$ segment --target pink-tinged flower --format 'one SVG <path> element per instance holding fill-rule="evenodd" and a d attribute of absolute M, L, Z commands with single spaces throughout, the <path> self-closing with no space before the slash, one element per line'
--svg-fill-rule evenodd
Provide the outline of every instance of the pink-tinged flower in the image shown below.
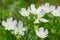
<path fill-rule="evenodd" d="M 50 4 L 49 3 L 45 3 L 45 5 L 42 5 L 42 9 L 45 13 L 49 13 L 50 11 Z"/>
<path fill-rule="evenodd" d="M 31 4 L 30 9 L 31 7 L 31 13 L 33 14 L 37 14 L 41 12 L 42 8 L 40 5 L 39 8 L 36 9 L 34 4 Z"/>
<path fill-rule="evenodd" d="M 48 30 L 47 28 L 44 32 L 44 28 L 42 27 L 37 30 L 35 30 L 37 36 L 41 38 L 46 38 L 48 35 Z"/>
<path fill-rule="evenodd" d="M 30 14 L 30 8 L 29 8 L 26 10 L 25 8 L 21 8 L 21 11 L 18 12 L 23 16 L 29 16 Z"/>
<path fill-rule="evenodd" d="M 35 19 L 34 23 L 39 23 L 39 21 L 44 22 L 48 22 L 48 20 L 47 20 L 43 18 L 42 18 L 45 14 L 45 12 L 43 11 L 41 6 L 38 6 L 40 7 L 36 9 L 34 4 L 31 4 L 31 13 L 34 14 L 38 16 L 36 20 Z"/>
<path fill-rule="evenodd" d="M 15 30 L 16 28 L 17 21 L 15 19 L 14 21 L 12 17 L 11 17 L 6 20 L 8 21 L 2 21 L 2 25 L 4 26 L 6 30 Z"/>
<path fill-rule="evenodd" d="M 37 16 L 38 16 L 36 20 L 35 19 L 34 23 L 44 22 L 44 23 L 48 22 L 48 20 L 43 18 L 43 17 L 45 14 L 43 11 L 37 14 Z"/>
<path fill-rule="evenodd" d="M 12 33 L 14 34 L 18 34 L 22 36 L 24 36 L 24 31 L 28 30 L 27 29 L 26 27 L 23 27 L 23 22 L 21 21 L 19 21 L 18 24 L 17 30 L 16 28 Z"/>
<path fill-rule="evenodd" d="M 51 10 L 51 14 L 54 16 L 60 16 L 60 6 L 59 6 L 56 8 L 55 6 L 51 6 L 50 8 Z"/>

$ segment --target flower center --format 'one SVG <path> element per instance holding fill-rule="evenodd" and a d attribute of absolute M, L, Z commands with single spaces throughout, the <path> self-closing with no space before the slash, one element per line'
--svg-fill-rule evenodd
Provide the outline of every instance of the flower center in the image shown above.
<path fill-rule="evenodd" d="M 46 12 L 47 14 L 49 11 L 49 9 L 48 8 L 44 8 L 44 9 Z"/>
<path fill-rule="evenodd" d="M 19 28 L 18 31 L 21 31 L 22 29 L 23 28 Z"/>
<path fill-rule="evenodd" d="M 56 12 L 52 15 L 58 16 L 58 12 Z"/>
<path fill-rule="evenodd" d="M 40 33 L 40 37 L 44 38 L 42 37 L 44 37 L 44 33 Z"/>
<path fill-rule="evenodd" d="M 25 14 L 25 16 L 28 16 L 29 15 L 26 11 Z"/>
<path fill-rule="evenodd" d="M 8 28 L 11 28 L 11 26 L 12 25 L 8 24 Z"/>

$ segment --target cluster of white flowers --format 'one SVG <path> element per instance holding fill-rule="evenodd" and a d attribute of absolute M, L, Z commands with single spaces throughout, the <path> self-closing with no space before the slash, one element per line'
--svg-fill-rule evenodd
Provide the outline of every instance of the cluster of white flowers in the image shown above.
<path fill-rule="evenodd" d="M 12 32 L 13 34 L 20 34 L 22 36 L 24 35 L 24 31 L 26 31 L 27 30 L 27 28 L 23 27 L 23 22 L 21 21 L 18 22 L 18 24 L 17 24 L 17 21 L 15 20 L 13 21 L 13 18 L 11 17 L 7 19 L 7 22 L 6 21 L 2 21 L 2 24 L 5 27 L 5 30 L 13 30 L 13 32 Z M 18 26 L 17 26 L 18 25 Z"/>
<path fill-rule="evenodd" d="M 34 23 L 39 23 L 39 21 L 43 22 L 47 22 L 49 21 L 43 18 L 42 17 L 47 13 L 49 13 L 53 15 L 54 16 L 60 16 L 60 6 L 59 6 L 56 8 L 55 6 L 48 4 L 50 3 L 44 3 L 46 4 L 42 5 L 37 8 L 36 9 L 34 4 L 30 4 L 32 5 L 26 10 L 27 9 L 23 8 L 20 10 L 18 11 L 20 12 L 22 16 L 29 16 L 31 13 L 38 16 L 36 20 L 35 19 Z"/>
<path fill-rule="evenodd" d="M 44 22 L 48 22 L 48 20 L 43 18 L 43 16 L 47 13 L 49 13 L 53 15 L 54 16 L 60 16 L 60 7 L 59 5 L 56 9 L 56 7 L 49 4 L 50 3 L 45 3 L 45 4 L 40 6 L 37 8 L 36 9 L 34 4 L 31 4 L 30 8 L 29 6 L 28 9 L 23 8 L 20 10 L 19 11 L 20 14 L 25 17 L 30 17 L 30 14 L 37 15 L 37 17 L 35 21 L 34 20 L 34 24 L 37 23 L 41 22 L 39 21 Z M 2 21 L 2 24 L 5 28 L 5 30 L 13 30 L 12 34 L 13 33 L 14 34 L 18 34 L 22 36 L 24 35 L 24 31 L 28 30 L 27 29 L 26 27 L 23 27 L 23 22 L 21 21 L 20 20 L 17 24 L 17 20 L 13 20 L 13 18 L 11 17 L 6 20 L 8 21 Z M 48 30 L 47 28 L 44 32 L 44 28 L 42 27 L 36 30 L 35 31 L 37 36 L 41 38 L 46 38 L 48 35 Z"/>
<path fill-rule="evenodd" d="M 7 23 L 6 21 L 2 21 L 2 24 L 5 28 L 5 30 L 13 30 L 12 33 L 16 35 L 18 34 L 22 36 L 24 36 L 24 31 L 28 30 L 27 29 L 26 27 L 23 27 L 23 22 L 21 21 L 18 22 L 18 24 L 16 20 L 13 21 L 13 18 L 11 17 L 7 19 Z M 35 30 L 35 31 L 38 36 L 39 37 L 43 38 L 47 37 L 48 31 L 47 29 L 44 33 L 44 28 L 42 26 L 39 30 Z"/>
<path fill-rule="evenodd" d="M 40 21 L 43 22 L 48 22 L 48 20 L 43 18 L 43 16 L 47 13 L 53 14 L 51 15 L 54 16 L 60 16 L 60 6 L 59 6 L 56 8 L 55 6 L 48 4 L 50 3 L 45 3 L 45 4 L 40 6 L 37 8 L 36 9 L 34 4 L 30 4 L 32 5 L 26 10 L 25 8 L 22 8 L 20 12 L 20 10 L 18 11 L 22 14 L 20 15 L 28 17 L 30 14 L 37 15 L 38 16 L 36 20 L 35 19 L 34 23 L 39 23 Z M 48 31 L 49 30 L 45 30 L 45 32 L 44 33 L 44 28 L 42 26 L 40 29 L 35 31 L 38 36 L 39 37 L 43 38 L 47 37 Z"/>

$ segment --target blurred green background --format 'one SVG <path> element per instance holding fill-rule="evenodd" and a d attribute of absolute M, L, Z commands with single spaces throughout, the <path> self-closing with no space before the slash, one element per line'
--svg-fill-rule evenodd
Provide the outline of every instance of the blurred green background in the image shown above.
<path fill-rule="evenodd" d="M 19 12 L 20 9 L 22 8 L 26 8 L 30 7 L 31 4 L 35 4 L 36 6 L 36 8 L 45 3 L 50 3 L 52 5 L 59 6 L 60 4 L 60 0 L 0 0 L 0 40 L 17 40 L 15 36 L 14 35 L 9 32 L 11 31 L 6 31 L 2 25 L 2 23 L 1 25 L 2 20 L 6 20 L 7 18 L 12 16 L 14 19 L 19 20 L 23 20 L 21 21 L 26 22 L 30 24 L 31 26 L 28 25 L 30 28 L 28 31 L 26 31 L 25 35 L 20 39 L 23 40 L 39 40 L 41 39 L 37 37 L 34 31 L 34 30 L 33 28 L 32 30 L 33 26 L 31 23 L 33 22 L 30 23 L 26 21 L 28 20 L 25 18 L 22 19 L 22 17 Z M 51 18 L 47 18 L 49 17 L 46 18 L 51 20 L 51 22 L 49 23 L 43 23 L 38 25 L 40 26 L 44 26 L 44 28 L 48 28 L 49 30 L 49 35 L 46 39 L 45 37 L 45 40 L 60 40 L 60 17 L 57 18 L 56 16 L 55 19 Z M 57 20 L 57 24 L 56 22 Z M 26 20 L 25 21 L 25 19 L 26 19 Z"/>

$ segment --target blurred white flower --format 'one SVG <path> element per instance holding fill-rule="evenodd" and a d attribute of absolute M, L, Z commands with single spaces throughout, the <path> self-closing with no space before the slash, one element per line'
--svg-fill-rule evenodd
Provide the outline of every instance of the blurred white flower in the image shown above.
<path fill-rule="evenodd" d="M 41 5 L 40 7 L 36 9 L 34 4 L 31 4 L 31 8 L 30 6 L 31 10 L 31 13 L 34 14 L 40 13 L 42 8 L 41 9 Z"/>
<path fill-rule="evenodd" d="M 6 21 L 2 21 L 2 25 L 4 26 L 6 30 L 15 30 L 16 28 L 17 21 L 15 19 L 14 22 L 12 17 L 11 17 L 7 19 L 7 23 Z"/>
<path fill-rule="evenodd" d="M 44 32 L 44 28 L 42 27 L 37 30 L 35 30 L 37 36 L 41 38 L 46 38 L 48 35 L 48 30 L 47 28 Z"/>
<path fill-rule="evenodd" d="M 45 14 L 46 13 L 42 11 L 36 15 L 38 16 L 37 19 L 33 22 L 35 23 L 39 23 L 40 21 L 43 22 L 48 22 L 48 20 L 43 18 L 42 18 Z"/>
<path fill-rule="evenodd" d="M 50 8 L 51 10 L 51 14 L 54 16 L 60 16 L 60 6 L 59 6 L 56 8 L 55 6 L 51 6 Z"/>
<path fill-rule="evenodd" d="M 48 20 L 42 18 L 45 14 L 44 10 L 43 12 L 41 5 L 38 9 L 36 9 L 34 4 L 31 4 L 31 13 L 36 14 L 38 16 L 37 19 L 33 22 L 35 23 L 39 23 L 39 21 L 46 22 L 48 22 Z"/>
<path fill-rule="evenodd" d="M 27 9 L 27 10 L 24 8 L 22 8 L 21 11 L 18 12 L 23 16 L 29 16 L 30 14 L 30 8 Z"/>
<path fill-rule="evenodd" d="M 31 4 L 31 13 L 36 14 L 36 9 L 34 4 Z"/>
<path fill-rule="evenodd" d="M 42 9 L 45 13 L 49 13 L 50 11 L 50 4 L 49 3 L 45 3 L 45 5 L 42 5 Z"/>
<path fill-rule="evenodd" d="M 23 22 L 21 21 L 19 21 L 18 24 L 17 30 L 16 28 L 12 33 L 15 34 L 21 34 L 19 35 L 24 36 L 24 31 L 28 30 L 26 29 L 28 28 L 23 27 Z"/>

